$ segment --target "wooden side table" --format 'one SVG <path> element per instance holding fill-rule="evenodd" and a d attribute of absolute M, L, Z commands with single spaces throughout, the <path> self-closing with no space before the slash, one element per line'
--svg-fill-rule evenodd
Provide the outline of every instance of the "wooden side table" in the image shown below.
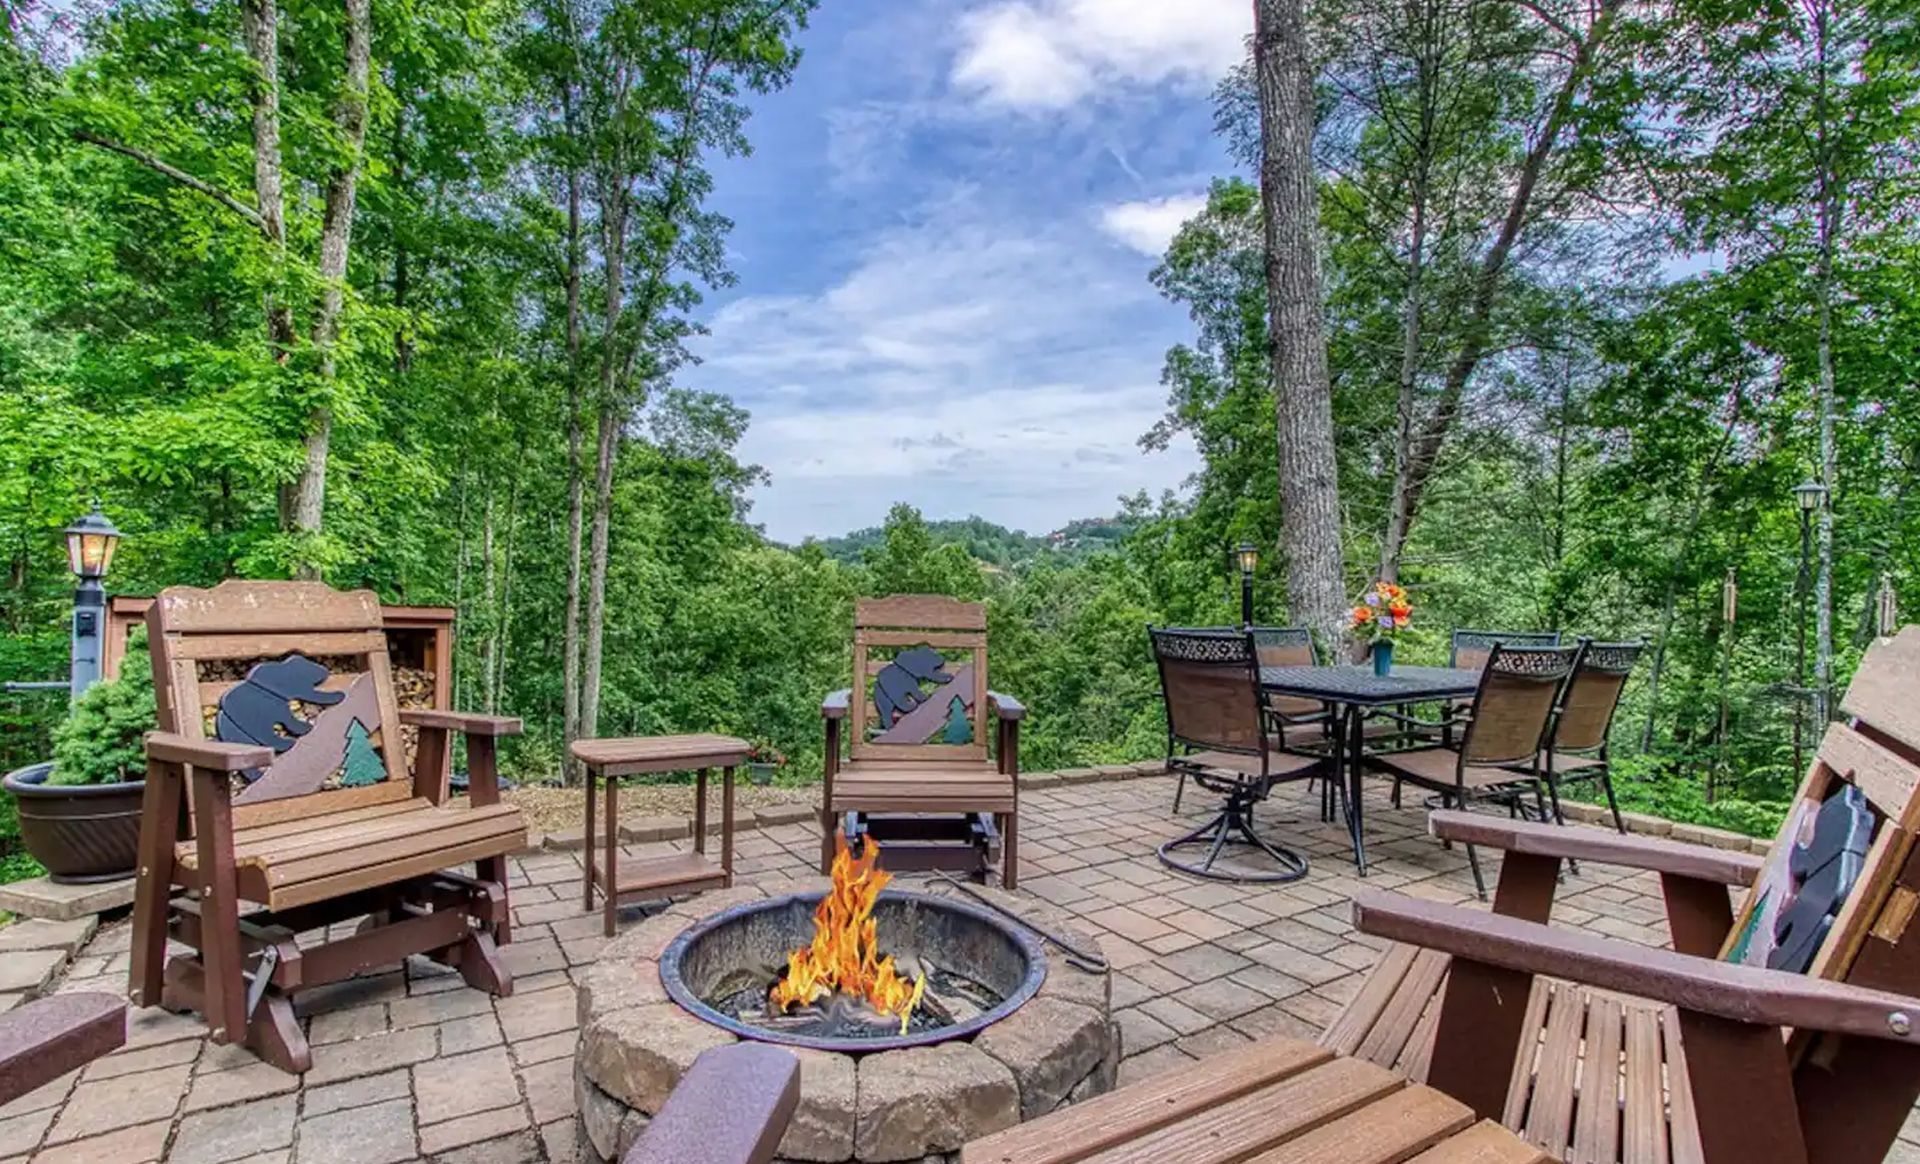
<path fill-rule="evenodd" d="M 647 899 L 731 885 L 734 820 L 734 771 L 747 760 L 751 747 L 745 740 L 712 734 L 579 740 L 569 750 L 586 770 L 583 889 L 584 908 L 593 910 L 597 885 L 602 895 L 605 935 L 614 936 L 617 907 L 623 898 L 643 896 Z M 620 861 L 617 792 L 621 777 L 688 770 L 697 771 L 693 852 L 628 862 L 624 868 Z M 707 785 L 710 769 L 723 768 L 721 855 L 717 864 L 706 855 Z M 605 789 L 603 861 L 594 855 L 596 781 Z"/>

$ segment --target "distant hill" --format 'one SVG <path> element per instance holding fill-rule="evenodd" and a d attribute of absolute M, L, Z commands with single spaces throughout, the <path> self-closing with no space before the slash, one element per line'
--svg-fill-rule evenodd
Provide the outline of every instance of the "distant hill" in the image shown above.
<path fill-rule="evenodd" d="M 927 521 L 928 530 L 935 545 L 961 544 L 975 560 L 1003 569 L 1015 568 L 1040 556 L 1057 554 L 1077 558 L 1113 546 L 1131 530 L 1131 524 L 1119 517 L 1078 519 L 1047 535 L 1037 536 L 1013 530 L 974 515 L 965 519 Z M 858 563 L 868 548 L 879 544 L 885 536 L 882 527 L 874 526 L 816 542 L 829 557 L 848 563 Z"/>

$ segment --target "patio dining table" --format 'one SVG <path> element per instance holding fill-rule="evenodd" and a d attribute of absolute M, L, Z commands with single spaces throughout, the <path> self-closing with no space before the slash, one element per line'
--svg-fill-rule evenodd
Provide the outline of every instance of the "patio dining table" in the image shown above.
<path fill-rule="evenodd" d="M 1350 833 L 1356 866 L 1363 877 L 1368 871 L 1364 845 L 1362 783 L 1365 738 L 1364 721 L 1368 713 L 1383 708 L 1472 697 L 1478 688 L 1482 674 L 1477 670 L 1422 666 L 1395 666 L 1387 676 L 1377 676 L 1370 665 L 1272 666 L 1258 669 L 1263 692 L 1316 700 L 1329 704 L 1336 729 L 1335 755 L 1346 781 L 1346 822 Z"/>

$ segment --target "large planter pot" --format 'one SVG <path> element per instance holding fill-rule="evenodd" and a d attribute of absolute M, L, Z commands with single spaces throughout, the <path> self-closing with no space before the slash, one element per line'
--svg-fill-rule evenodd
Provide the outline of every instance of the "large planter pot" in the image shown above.
<path fill-rule="evenodd" d="M 50 786 L 45 783 L 53 764 L 40 762 L 6 774 L 3 788 L 16 797 L 20 830 L 25 849 L 46 868 L 53 882 L 86 883 L 114 880 L 131 876 L 136 864 L 144 781 L 94 785 Z"/>

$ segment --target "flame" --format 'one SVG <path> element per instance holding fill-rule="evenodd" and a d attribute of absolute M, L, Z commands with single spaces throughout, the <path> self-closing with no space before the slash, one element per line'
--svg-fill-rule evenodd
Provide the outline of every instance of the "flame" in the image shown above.
<path fill-rule="evenodd" d="M 838 835 L 832 870 L 832 888 L 814 910 L 815 932 L 811 943 L 790 953 L 786 973 L 769 992 L 769 1009 L 780 1012 L 822 1001 L 837 992 L 861 998 L 881 1013 L 899 1016 L 903 1036 L 907 1032 L 909 1017 L 924 995 L 926 983 L 923 973 L 911 984 L 896 971 L 893 957 L 878 955 L 877 924 L 871 915 L 878 897 L 892 876 L 878 868 L 879 846 L 868 838 L 862 858 L 852 858 L 844 835 Z"/>

